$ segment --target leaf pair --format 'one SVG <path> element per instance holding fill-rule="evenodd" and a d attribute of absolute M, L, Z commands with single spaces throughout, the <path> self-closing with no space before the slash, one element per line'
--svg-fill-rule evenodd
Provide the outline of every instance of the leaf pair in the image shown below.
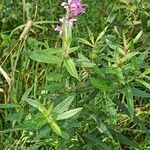
<path fill-rule="evenodd" d="M 53 115 L 53 113 L 57 114 L 56 120 L 59 121 L 57 120 L 62 120 L 67 119 L 73 116 L 78 113 L 78 112 L 82 110 L 82 108 L 77 108 L 70 110 L 68 110 L 75 97 L 76 96 L 68 96 L 68 97 L 53 108 L 53 104 L 52 106 L 51 104 L 47 110 L 40 102 L 33 100 L 29 99 L 25 100 L 32 106 L 38 109 L 43 115 L 54 131 L 56 133 L 61 136 L 62 136 L 62 132 L 60 128 L 54 120 Z"/>

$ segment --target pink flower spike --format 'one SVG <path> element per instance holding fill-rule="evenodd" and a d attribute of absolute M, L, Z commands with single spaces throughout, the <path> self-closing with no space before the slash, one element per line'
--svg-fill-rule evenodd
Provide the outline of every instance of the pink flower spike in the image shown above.
<path fill-rule="evenodd" d="M 67 4 L 64 5 L 64 7 L 68 12 L 67 16 L 68 14 L 68 18 L 70 18 L 70 16 L 73 17 L 73 16 L 77 16 L 81 13 L 84 13 L 85 11 L 84 5 L 81 3 L 81 0 L 68 0 Z"/>
<path fill-rule="evenodd" d="M 64 22 L 70 26 L 71 27 L 73 27 L 73 25 L 76 20 L 76 18 L 79 14 L 84 13 L 85 13 L 85 8 L 83 4 L 82 5 L 81 0 L 67 0 L 67 4 L 66 2 L 64 2 L 60 5 L 63 6 L 66 10 L 66 14 L 62 19 L 61 17 L 59 21 L 63 24 Z M 63 28 L 62 26 L 57 25 L 55 29 L 55 31 L 60 32 L 62 32 Z"/>

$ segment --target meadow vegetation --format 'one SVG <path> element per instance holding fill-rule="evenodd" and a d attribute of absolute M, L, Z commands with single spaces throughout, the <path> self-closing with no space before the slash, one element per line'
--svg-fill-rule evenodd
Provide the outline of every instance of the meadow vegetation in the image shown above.
<path fill-rule="evenodd" d="M 69 18 L 64 8 L 66 5 L 61 6 L 64 0 L 1 0 L 0 3 L 0 150 L 129 150 L 149 150 L 150 148 L 150 89 L 150 18 L 150 0 L 82 0 L 82 6 L 76 14 L 69 11 Z M 60 22 L 58 18 L 67 17 Z"/>

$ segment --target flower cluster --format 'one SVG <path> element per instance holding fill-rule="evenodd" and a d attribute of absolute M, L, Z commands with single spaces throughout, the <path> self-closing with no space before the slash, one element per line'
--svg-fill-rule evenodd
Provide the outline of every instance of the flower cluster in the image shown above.
<path fill-rule="evenodd" d="M 76 21 L 75 17 L 82 13 L 86 12 L 85 11 L 84 5 L 81 3 L 81 0 L 68 0 L 68 2 L 66 3 L 64 2 L 60 5 L 62 6 L 66 9 L 66 13 L 65 17 L 61 18 L 60 21 L 60 22 L 64 22 L 62 21 L 66 20 L 64 21 L 72 27 L 74 22 Z M 57 25 L 55 29 L 55 31 L 59 31 L 58 32 L 62 31 L 62 26 Z"/>

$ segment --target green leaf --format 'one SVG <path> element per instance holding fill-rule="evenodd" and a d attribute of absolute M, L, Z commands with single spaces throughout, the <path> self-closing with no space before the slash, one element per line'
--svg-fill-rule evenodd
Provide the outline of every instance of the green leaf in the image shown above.
<path fill-rule="evenodd" d="M 148 93 L 144 91 L 140 90 L 136 88 L 131 89 L 133 90 L 133 95 L 137 97 L 141 97 L 150 98 L 150 93 Z"/>
<path fill-rule="evenodd" d="M 46 114 L 46 110 L 44 106 L 39 102 L 31 99 L 27 99 L 26 101 L 32 106 L 38 109 L 41 113 Z"/>
<path fill-rule="evenodd" d="M 36 108 L 38 108 L 39 111 L 43 114 L 46 119 L 44 120 L 48 120 L 47 121 L 50 125 L 56 134 L 61 135 L 61 130 L 57 124 L 49 114 L 51 111 L 52 110 L 47 111 L 43 105 L 41 103 L 34 100 L 28 99 L 30 100 L 26 100 L 30 105 Z M 53 109 L 53 106 L 51 106 L 50 109 Z"/>
<path fill-rule="evenodd" d="M 73 116 L 78 113 L 78 112 L 82 110 L 82 108 L 77 108 L 70 110 L 59 115 L 58 115 L 56 120 L 62 120 L 67 119 Z"/>
<path fill-rule="evenodd" d="M 0 109 L 4 109 L 17 107 L 13 104 L 0 104 Z"/>
<path fill-rule="evenodd" d="M 111 134 L 104 123 L 103 123 L 101 119 L 97 119 L 95 115 L 92 114 L 91 117 L 94 119 L 98 126 L 96 127 L 100 133 L 104 133 L 108 135 L 110 139 L 111 138 L 112 139 L 113 138 Z"/>
<path fill-rule="evenodd" d="M 79 42 L 80 42 L 91 47 L 94 47 L 90 42 L 84 39 L 80 38 L 79 37 Z"/>
<path fill-rule="evenodd" d="M 47 110 L 47 115 L 50 115 L 53 110 L 53 105 L 55 104 L 52 104 L 54 103 L 50 104 Z"/>
<path fill-rule="evenodd" d="M 9 116 L 6 117 L 6 121 L 16 121 L 20 122 L 24 114 L 24 112 L 22 111 L 21 111 L 14 113 L 9 115 Z"/>
<path fill-rule="evenodd" d="M 129 60 L 134 56 L 140 53 L 138 52 L 131 52 L 127 54 L 122 58 L 121 57 L 121 61 L 122 63 L 127 61 L 128 60 Z"/>
<path fill-rule="evenodd" d="M 116 75 L 118 76 L 118 80 L 120 81 L 120 84 L 121 82 L 124 86 L 125 82 L 123 74 L 122 68 L 116 68 Z"/>
<path fill-rule="evenodd" d="M 82 67 L 85 68 L 93 68 L 96 64 L 91 62 L 87 62 L 89 61 L 85 62 L 87 61 L 82 61 L 80 62 Z"/>
<path fill-rule="evenodd" d="M 59 114 L 60 114 L 68 110 L 71 104 L 75 98 L 75 95 L 71 95 L 73 96 L 69 96 L 64 100 L 57 105 L 53 110 L 55 112 Z"/>
<path fill-rule="evenodd" d="M 99 138 L 97 137 L 93 134 L 83 134 L 84 137 L 92 142 L 94 146 L 97 145 L 103 150 L 111 150 L 111 149 L 110 145 L 109 145 L 105 143 Z M 87 142 L 88 144 L 88 141 Z"/>
<path fill-rule="evenodd" d="M 110 88 L 109 89 L 110 86 L 108 82 L 109 81 L 107 81 L 103 79 L 90 78 L 92 79 L 90 80 L 92 85 L 96 88 L 100 89 L 101 90 L 109 90 Z"/>
<path fill-rule="evenodd" d="M 41 129 L 40 129 L 38 134 L 37 137 L 39 139 L 47 137 L 49 137 L 51 131 L 51 127 L 50 129 L 49 125 L 44 125 L 46 126 L 41 127 Z"/>
<path fill-rule="evenodd" d="M 133 97 L 133 93 L 132 89 L 130 85 L 127 85 L 125 88 L 125 94 L 127 101 L 128 110 L 131 118 L 133 119 L 134 115 L 134 104 Z"/>
<path fill-rule="evenodd" d="M 78 58 L 77 63 L 79 63 L 81 67 L 86 68 L 93 68 L 96 64 L 93 63 L 89 61 L 84 61 L 79 59 Z"/>
<path fill-rule="evenodd" d="M 86 68 L 90 67 L 90 68 L 95 66 L 96 64 L 92 62 L 82 54 L 80 53 L 78 54 L 79 60 L 78 58 L 76 63 L 83 67 L 87 67 Z"/>
<path fill-rule="evenodd" d="M 102 32 L 101 31 L 96 40 L 96 43 L 102 38 L 107 30 L 108 26 L 106 26 Z"/>
<path fill-rule="evenodd" d="M 116 51 L 117 50 L 118 51 L 123 55 L 125 55 L 125 51 L 121 48 L 120 47 L 119 45 L 116 45 L 107 39 L 106 38 L 106 42 L 108 46 L 112 49 Z"/>
<path fill-rule="evenodd" d="M 76 47 L 69 48 L 68 53 L 68 54 L 76 51 L 81 47 L 78 46 Z"/>
<path fill-rule="evenodd" d="M 42 117 L 43 118 L 37 117 L 35 118 L 33 118 L 28 120 L 21 124 L 17 126 L 17 128 L 26 129 L 39 129 L 40 128 L 47 123 L 45 119 Z"/>
<path fill-rule="evenodd" d="M 47 80 L 50 81 L 60 81 L 63 76 L 63 74 L 62 73 L 52 72 L 53 73 L 49 73 L 47 76 Z"/>
<path fill-rule="evenodd" d="M 149 68 L 145 69 L 145 70 L 143 74 L 145 75 L 149 75 L 150 73 L 150 68 Z"/>
<path fill-rule="evenodd" d="M 37 50 L 39 51 L 34 51 L 29 53 L 29 57 L 34 60 L 40 62 L 51 64 L 60 64 L 62 60 L 58 56 L 52 55 L 52 52 L 48 50 Z"/>
<path fill-rule="evenodd" d="M 141 30 L 138 34 L 133 40 L 133 43 L 135 43 L 139 40 L 143 33 L 143 30 Z"/>
<path fill-rule="evenodd" d="M 41 50 L 48 54 L 52 54 L 63 53 L 63 48 L 47 48 L 49 49 Z M 39 51 L 41 51 L 40 49 Z"/>
<path fill-rule="evenodd" d="M 88 34 L 91 42 L 94 46 L 94 35 L 88 27 L 87 28 Z"/>
<path fill-rule="evenodd" d="M 69 140 L 70 136 L 68 135 L 70 134 L 64 131 L 60 132 L 62 133 L 61 137 L 67 140 Z M 61 150 L 63 150 L 62 148 Z"/>
<path fill-rule="evenodd" d="M 136 81 L 137 81 L 143 85 L 150 90 L 150 83 L 148 83 L 145 81 L 141 79 L 136 79 Z"/>
<path fill-rule="evenodd" d="M 7 133 L 5 132 L 10 132 L 20 130 L 30 129 L 34 130 L 39 129 L 44 125 L 47 123 L 45 118 L 42 118 L 37 116 L 37 117 L 30 119 L 21 124 L 18 125 L 12 128 L 11 128 L 1 131 L 2 132 Z"/>
<path fill-rule="evenodd" d="M 64 63 L 65 67 L 70 74 L 71 75 L 77 79 L 79 79 L 79 78 L 75 65 L 73 61 L 70 57 L 67 57 L 67 59 L 65 59 Z"/>
<path fill-rule="evenodd" d="M 112 14 L 112 13 L 108 16 L 107 21 L 107 22 L 112 23 L 116 17 L 118 15 L 116 14 Z"/>
<path fill-rule="evenodd" d="M 55 91 L 59 91 L 63 89 L 62 83 L 58 82 L 52 82 L 47 85 L 45 87 L 46 90 L 51 92 Z"/>
<path fill-rule="evenodd" d="M 23 95 L 21 99 L 21 103 L 24 103 L 22 102 L 26 101 L 27 98 L 31 92 L 33 88 L 32 86 L 31 88 L 27 89 L 25 93 Z"/>

